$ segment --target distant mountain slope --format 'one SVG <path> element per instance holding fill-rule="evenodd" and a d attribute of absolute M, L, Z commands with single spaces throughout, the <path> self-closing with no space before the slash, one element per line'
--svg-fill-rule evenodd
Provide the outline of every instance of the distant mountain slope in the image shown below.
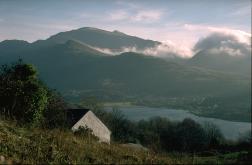
<path fill-rule="evenodd" d="M 28 48 L 29 47 L 29 43 L 27 41 L 19 40 L 5 40 L 1 42 L 0 43 L 0 54 L 9 54 L 24 50 Z"/>
<path fill-rule="evenodd" d="M 95 28 L 88 27 L 84 27 L 79 29 L 65 32 L 62 32 L 52 36 L 45 41 L 49 42 L 60 43 L 64 43 L 69 40 L 74 40 L 85 43 L 94 47 L 113 49 L 120 49 L 124 47 L 135 47 L 141 49 L 143 49 L 149 47 L 153 47 L 158 44 L 160 44 L 159 42 L 150 40 L 146 40 L 133 36 L 127 35 L 118 31 L 115 31 L 111 32 Z"/>
<path fill-rule="evenodd" d="M 222 52 L 217 54 L 212 52 L 211 50 L 203 50 L 194 55 L 188 62 L 188 64 L 195 66 L 203 67 L 206 68 L 211 69 L 228 72 L 232 72 L 234 73 L 250 75 L 251 71 L 251 55 L 241 56 L 233 56 L 227 53 Z"/>
<path fill-rule="evenodd" d="M 0 64 L 9 63 L 15 61 L 20 57 L 26 62 L 34 64 L 38 69 L 42 80 L 46 82 L 49 86 L 58 90 L 67 98 L 73 100 L 80 100 L 86 97 L 93 96 L 106 101 L 129 101 L 144 105 L 155 106 L 165 106 L 169 107 L 200 111 L 200 114 L 206 114 L 206 110 L 212 116 L 225 111 L 224 117 L 231 113 L 229 119 L 250 120 L 251 98 L 251 76 L 248 72 L 247 67 L 251 65 L 249 60 L 234 57 L 226 54 L 214 55 L 206 51 L 201 51 L 188 61 L 188 65 L 184 65 L 186 61 L 178 63 L 158 58 L 130 52 L 125 53 L 115 56 L 108 55 L 96 50 L 91 46 L 109 46 L 105 48 L 117 49 L 124 45 L 125 46 L 139 44 L 138 47 L 144 48 L 145 46 L 156 45 L 156 41 L 148 41 L 135 37 L 128 36 L 119 32 L 108 32 L 91 28 L 83 28 L 73 31 L 60 33 L 46 40 L 39 41 L 32 43 L 28 43 L 24 41 L 4 41 L 0 43 Z"/>
<path fill-rule="evenodd" d="M 30 44 L 28 43 L 12 50 L 5 49 L 1 49 L 1 42 L 0 45 L 0 58 L 2 58 L 6 60 L 1 62 L 0 63 L 5 62 L 9 62 L 17 60 L 19 58 L 32 62 L 40 61 L 40 58 L 42 58 L 46 61 L 52 58 L 57 60 L 62 58 L 64 59 L 65 58 L 65 54 L 72 55 L 73 60 L 76 57 L 73 57 L 79 55 L 84 56 L 82 55 L 89 56 L 108 56 L 108 55 L 92 48 L 88 45 L 71 40 L 69 40 L 65 43 L 61 44 L 56 44 L 48 45 L 45 47 L 34 47 L 34 43 Z M 15 46 L 11 44 L 10 46 Z"/>
<path fill-rule="evenodd" d="M 79 43 L 75 41 L 69 41 L 63 44 L 56 44 L 52 46 L 26 50 L 6 56 L 0 55 L 5 58 L 5 61 L 13 61 L 19 57 L 23 58 L 25 62 L 32 63 L 37 66 L 42 77 L 49 85 L 62 91 L 76 90 L 83 91 L 81 90 L 110 91 L 119 92 L 123 95 L 145 95 L 174 96 L 184 96 L 217 95 L 227 92 L 232 88 L 232 91 L 239 90 L 241 84 L 247 85 L 248 78 L 245 76 L 235 76 L 231 74 L 226 74 L 200 68 L 190 67 L 185 66 L 172 62 L 167 61 L 157 58 L 129 52 L 130 53 L 124 53 L 118 56 L 110 56 L 93 49 L 88 46 Z"/>

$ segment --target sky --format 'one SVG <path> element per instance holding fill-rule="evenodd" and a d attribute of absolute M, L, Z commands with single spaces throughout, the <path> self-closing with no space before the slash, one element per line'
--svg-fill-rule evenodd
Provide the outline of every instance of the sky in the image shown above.
<path fill-rule="evenodd" d="M 229 33 L 233 33 L 242 39 L 242 35 L 251 36 L 251 0 L 181 0 L 177 1 L 173 0 L 45 0 L 41 1 L 37 0 L 0 0 L 0 41 L 8 39 L 16 39 L 25 40 L 31 42 L 41 39 L 45 39 L 59 32 L 66 31 L 83 27 L 94 27 L 111 31 L 118 30 L 127 34 L 137 36 L 142 38 L 155 40 L 171 44 L 186 50 L 191 49 L 198 40 L 213 32 Z"/>

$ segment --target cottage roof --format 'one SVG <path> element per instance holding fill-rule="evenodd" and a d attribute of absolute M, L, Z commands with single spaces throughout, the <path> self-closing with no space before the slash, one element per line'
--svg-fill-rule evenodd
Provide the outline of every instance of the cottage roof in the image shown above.
<path fill-rule="evenodd" d="M 82 118 L 89 110 L 90 109 L 85 109 L 81 108 L 83 109 L 68 109 L 67 112 L 67 119 L 70 125 L 72 126 Z"/>

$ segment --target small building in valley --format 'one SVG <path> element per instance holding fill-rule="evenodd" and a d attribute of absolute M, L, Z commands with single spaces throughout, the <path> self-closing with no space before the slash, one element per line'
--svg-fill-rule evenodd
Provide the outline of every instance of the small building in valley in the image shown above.
<path fill-rule="evenodd" d="M 99 141 L 102 142 L 110 143 L 110 138 L 111 132 L 93 112 L 88 109 L 68 109 L 67 112 L 67 117 L 72 130 L 75 131 L 82 127 L 90 129 L 95 136 L 98 137 Z"/>

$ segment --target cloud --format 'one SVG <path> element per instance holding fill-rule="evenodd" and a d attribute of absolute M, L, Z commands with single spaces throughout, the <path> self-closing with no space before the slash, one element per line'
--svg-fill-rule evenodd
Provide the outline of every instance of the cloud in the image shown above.
<path fill-rule="evenodd" d="M 108 49 L 94 48 L 105 53 L 113 55 L 118 55 L 124 52 L 134 52 L 141 53 L 147 55 L 164 58 L 175 58 L 173 57 L 190 58 L 196 53 L 202 50 L 207 50 L 209 53 L 218 54 L 224 53 L 233 56 L 249 56 L 251 53 L 251 34 L 247 33 L 243 31 L 224 28 L 209 27 L 201 26 L 186 26 L 192 30 L 196 30 L 196 28 L 199 32 L 201 28 L 202 29 L 208 31 L 204 33 L 206 37 L 202 37 L 191 47 L 183 43 L 175 43 L 169 40 L 165 41 L 160 44 L 153 47 L 148 48 L 144 49 L 139 49 L 135 47 L 123 47 L 119 50 L 116 51 Z"/>
<path fill-rule="evenodd" d="M 142 53 L 148 55 L 164 58 L 171 58 L 178 57 L 187 58 L 192 56 L 192 52 L 189 48 L 182 45 L 180 45 L 176 44 L 171 41 L 166 41 L 166 42 L 156 46 L 157 47 L 148 48 L 143 50 Z"/>
<path fill-rule="evenodd" d="M 251 34 L 244 31 L 223 27 L 218 27 L 203 25 L 188 24 L 184 24 L 184 28 L 187 30 L 192 31 L 197 31 L 197 32 L 201 31 L 211 33 L 215 32 L 218 33 L 222 33 L 226 35 L 232 35 L 236 37 L 240 42 L 246 43 L 250 43 L 250 40 Z"/>
<path fill-rule="evenodd" d="M 251 14 L 251 5 L 247 5 L 249 6 L 243 6 L 240 8 L 231 13 L 230 12 L 230 16 L 249 16 L 250 18 Z"/>
<path fill-rule="evenodd" d="M 154 22 L 160 20 L 163 14 L 164 13 L 160 10 L 140 10 L 134 11 L 130 10 L 126 10 L 120 9 L 122 10 L 118 10 L 111 12 L 113 13 L 109 13 L 109 17 L 111 21 L 127 21 L 132 22 L 149 23 Z"/>
<path fill-rule="evenodd" d="M 132 16 L 132 18 L 130 18 L 134 21 L 138 21 L 151 22 L 156 21 L 160 19 L 163 13 L 161 11 L 153 10 L 151 11 L 139 11 L 135 14 L 137 15 Z"/>
<path fill-rule="evenodd" d="M 144 49 L 139 49 L 136 47 L 123 47 L 119 50 L 113 50 L 105 48 L 91 47 L 101 52 L 111 55 L 120 55 L 121 53 L 128 52 L 134 52 L 144 54 L 149 56 L 153 56 L 163 58 L 174 58 L 179 57 L 184 58 L 188 58 L 192 56 L 192 50 L 187 47 L 180 46 L 170 41 L 166 41 L 168 42 L 164 43 L 154 46 L 156 47 L 151 47 Z"/>
<path fill-rule="evenodd" d="M 211 53 L 218 54 L 224 53 L 233 56 L 250 56 L 251 52 L 251 44 L 250 42 L 246 42 L 248 41 L 252 38 L 245 33 L 240 33 L 242 34 L 238 35 L 235 33 L 226 33 L 214 32 L 206 37 L 199 40 L 195 45 L 193 49 L 196 52 L 203 51 L 201 50 L 206 50 Z M 243 37 L 243 40 L 240 39 L 241 35 L 245 35 Z M 245 43 L 244 41 L 245 38 L 247 38 Z"/>
<path fill-rule="evenodd" d="M 111 20 L 118 21 L 124 20 L 129 18 L 130 17 L 128 13 L 126 11 L 122 10 L 118 10 L 114 12 L 109 14 Z"/>

